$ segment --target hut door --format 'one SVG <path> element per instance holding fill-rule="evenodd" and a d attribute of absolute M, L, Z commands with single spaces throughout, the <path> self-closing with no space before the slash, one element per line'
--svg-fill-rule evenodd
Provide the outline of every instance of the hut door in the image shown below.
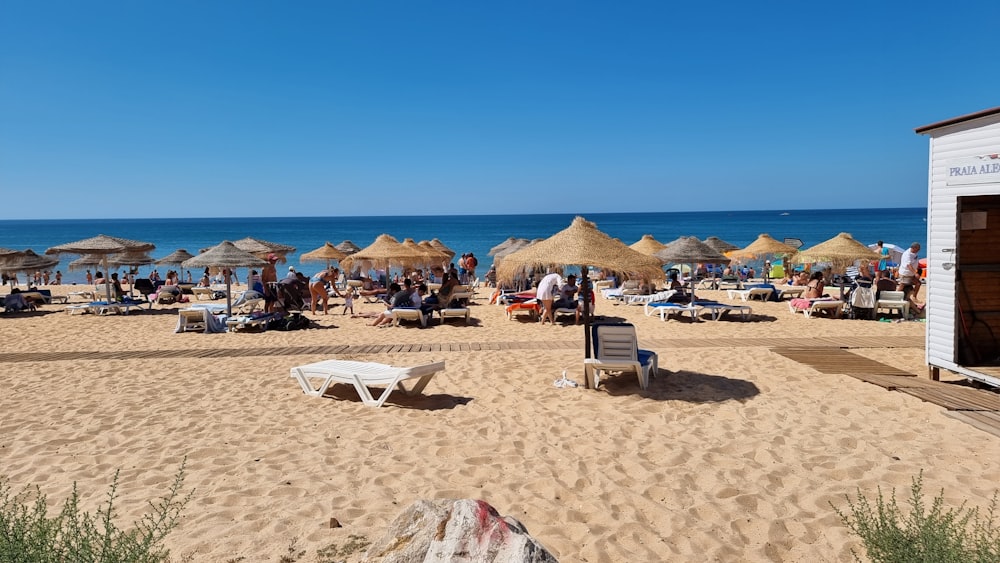
<path fill-rule="evenodd" d="M 1000 365 L 1000 346 L 996 337 L 1000 334 L 1000 195 L 958 197 L 958 231 L 955 268 L 956 314 L 956 363 L 966 367 Z"/>

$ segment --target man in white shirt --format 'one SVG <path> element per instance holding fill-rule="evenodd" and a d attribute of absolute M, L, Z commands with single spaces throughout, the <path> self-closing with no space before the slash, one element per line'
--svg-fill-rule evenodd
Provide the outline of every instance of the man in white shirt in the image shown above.
<path fill-rule="evenodd" d="M 909 301 L 912 307 L 917 311 L 922 311 L 926 305 L 917 302 L 916 298 L 920 288 L 919 270 L 919 261 L 918 254 L 921 248 L 920 243 L 914 242 L 910 246 L 902 255 L 900 262 L 898 282 L 897 283 L 897 291 L 903 291 L 905 299 Z"/>

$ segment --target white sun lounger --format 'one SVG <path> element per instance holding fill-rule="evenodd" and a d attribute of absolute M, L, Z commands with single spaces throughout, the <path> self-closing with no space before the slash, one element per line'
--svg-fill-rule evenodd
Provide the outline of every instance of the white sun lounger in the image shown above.
<path fill-rule="evenodd" d="M 464 308 L 447 308 L 439 310 L 438 312 L 442 322 L 450 318 L 459 318 L 464 319 L 465 323 L 468 324 L 470 316 L 470 309 L 466 307 Z"/>
<path fill-rule="evenodd" d="M 353 385 L 364 405 L 378 407 L 382 406 L 395 387 L 409 395 L 416 395 L 422 392 L 433 376 L 445 367 L 445 361 L 411 367 L 398 367 L 377 363 L 342 360 L 329 360 L 291 368 L 291 377 L 297 380 L 305 394 L 321 398 L 332 383 L 344 383 Z M 377 398 L 369 391 L 368 386 L 384 386 L 385 388 Z M 418 377 L 416 384 L 409 391 L 404 387 L 403 381 Z M 311 378 L 322 379 L 318 388 L 312 386 Z"/>
<path fill-rule="evenodd" d="M 771 288 L 753 287 L 755 288 L 739 289 L 728 289 L 727 294 L 729 299 L 733 300 L 739 297 L 742 301 L 746 302 L 756 297 L 760 298 L 763 301 L 767 301 L 775 290 Z"/>
<path fill-rule="evenodd" d="M 394 321 L 394 325 L 398 326 L 401 321 L 418 321 L 422 327 L 427 327 L 427 318 L 419 308 L 406 308 L 396 307 L 391 310 Z"/>
<path fill-rule="evenodd" d="M 695 305 L 678 303 L 664 302 L 662 303 L 649 303 L 645 304 L 644 309 L 646 316 L 660 315 L 662 321 L 666 321 L 670 316 L 675 315 L 681 316 L 685 313 L 689 313 L 693 320 L 697 320 L 697 315 L 701 308 Z"/>

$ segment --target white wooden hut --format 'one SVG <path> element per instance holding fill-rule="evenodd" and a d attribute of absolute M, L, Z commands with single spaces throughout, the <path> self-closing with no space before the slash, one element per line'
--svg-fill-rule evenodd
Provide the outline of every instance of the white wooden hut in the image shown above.
<path fill-rule="evenodd" d="M 1000 208 L 1000 106 L 917 128 L 915 132 L 930 137 L 929 191 L 928 198 L 928 243 L 926 359 L 932 379 L 937 379 L 942 368 L 994 386 L 1000 386 Z"/>

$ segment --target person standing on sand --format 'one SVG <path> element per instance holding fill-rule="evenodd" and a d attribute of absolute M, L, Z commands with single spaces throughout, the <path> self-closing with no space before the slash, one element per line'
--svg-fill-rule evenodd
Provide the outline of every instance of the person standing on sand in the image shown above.
<path fill-rule="evenodd" d="M 337 268 L 331 268 L 320 271 L 310 279 L 309 286 L 311 301 L 311 313 L 316 314 L 319 303 L 322 302 L 323 310 L 323 314 L 328 314 L 329 294 L 325 283 L 329 282 L 335 293 L 339 296 L 341 296 L 340 292 L 336 289 L 335 283 L 339 277 L 340 273 Z"/>
<path fill-rule="evenodd" d="M 887 260 L 889 253 L 889 249 L 884 247 L 884 242 L 880 239 L 878 242 L 877 240 L 875 252 L 881 256 L 878 262 L 876 270 L 875 278 L 876 282 L 879 278 L 886 277 L 885 271 L 887 268 Z"/>
<path fill-rule="evenodd" d="M 554 326 L 554 298 L 561 281 L 561 275 L 555 272 L 550 272 L 540 280 L 536 290 L 536 297 L 542 308 L 540 321 L 543 325 L 547 317 Z"/>
<path fill-rule="evenodd" d="M 277 276 L 275 264 L 278 260 L 278 256 L 272 253 L 267 256 L 267 264 L 262 269 L 261 276 L 261 280 L 264 289 L 265 307 L 265 312 L 272 312 L 277 298 L 275 285 L 277 284 Z"/>
<path fill-rule="evenodd" d="M 920 288 L 919 271 L 919 263 L 918 254 L 921 247 L 920 243 L 914 242 L 910 246 L 903 254 L 900 261 L 898 281 L 896 290 L 904 292 L 904 300 L 909 301 L 912 307 L 918 312 L 922 312 L 925 306 L 923 303 L 918 303 L 917 296 Z"/>

